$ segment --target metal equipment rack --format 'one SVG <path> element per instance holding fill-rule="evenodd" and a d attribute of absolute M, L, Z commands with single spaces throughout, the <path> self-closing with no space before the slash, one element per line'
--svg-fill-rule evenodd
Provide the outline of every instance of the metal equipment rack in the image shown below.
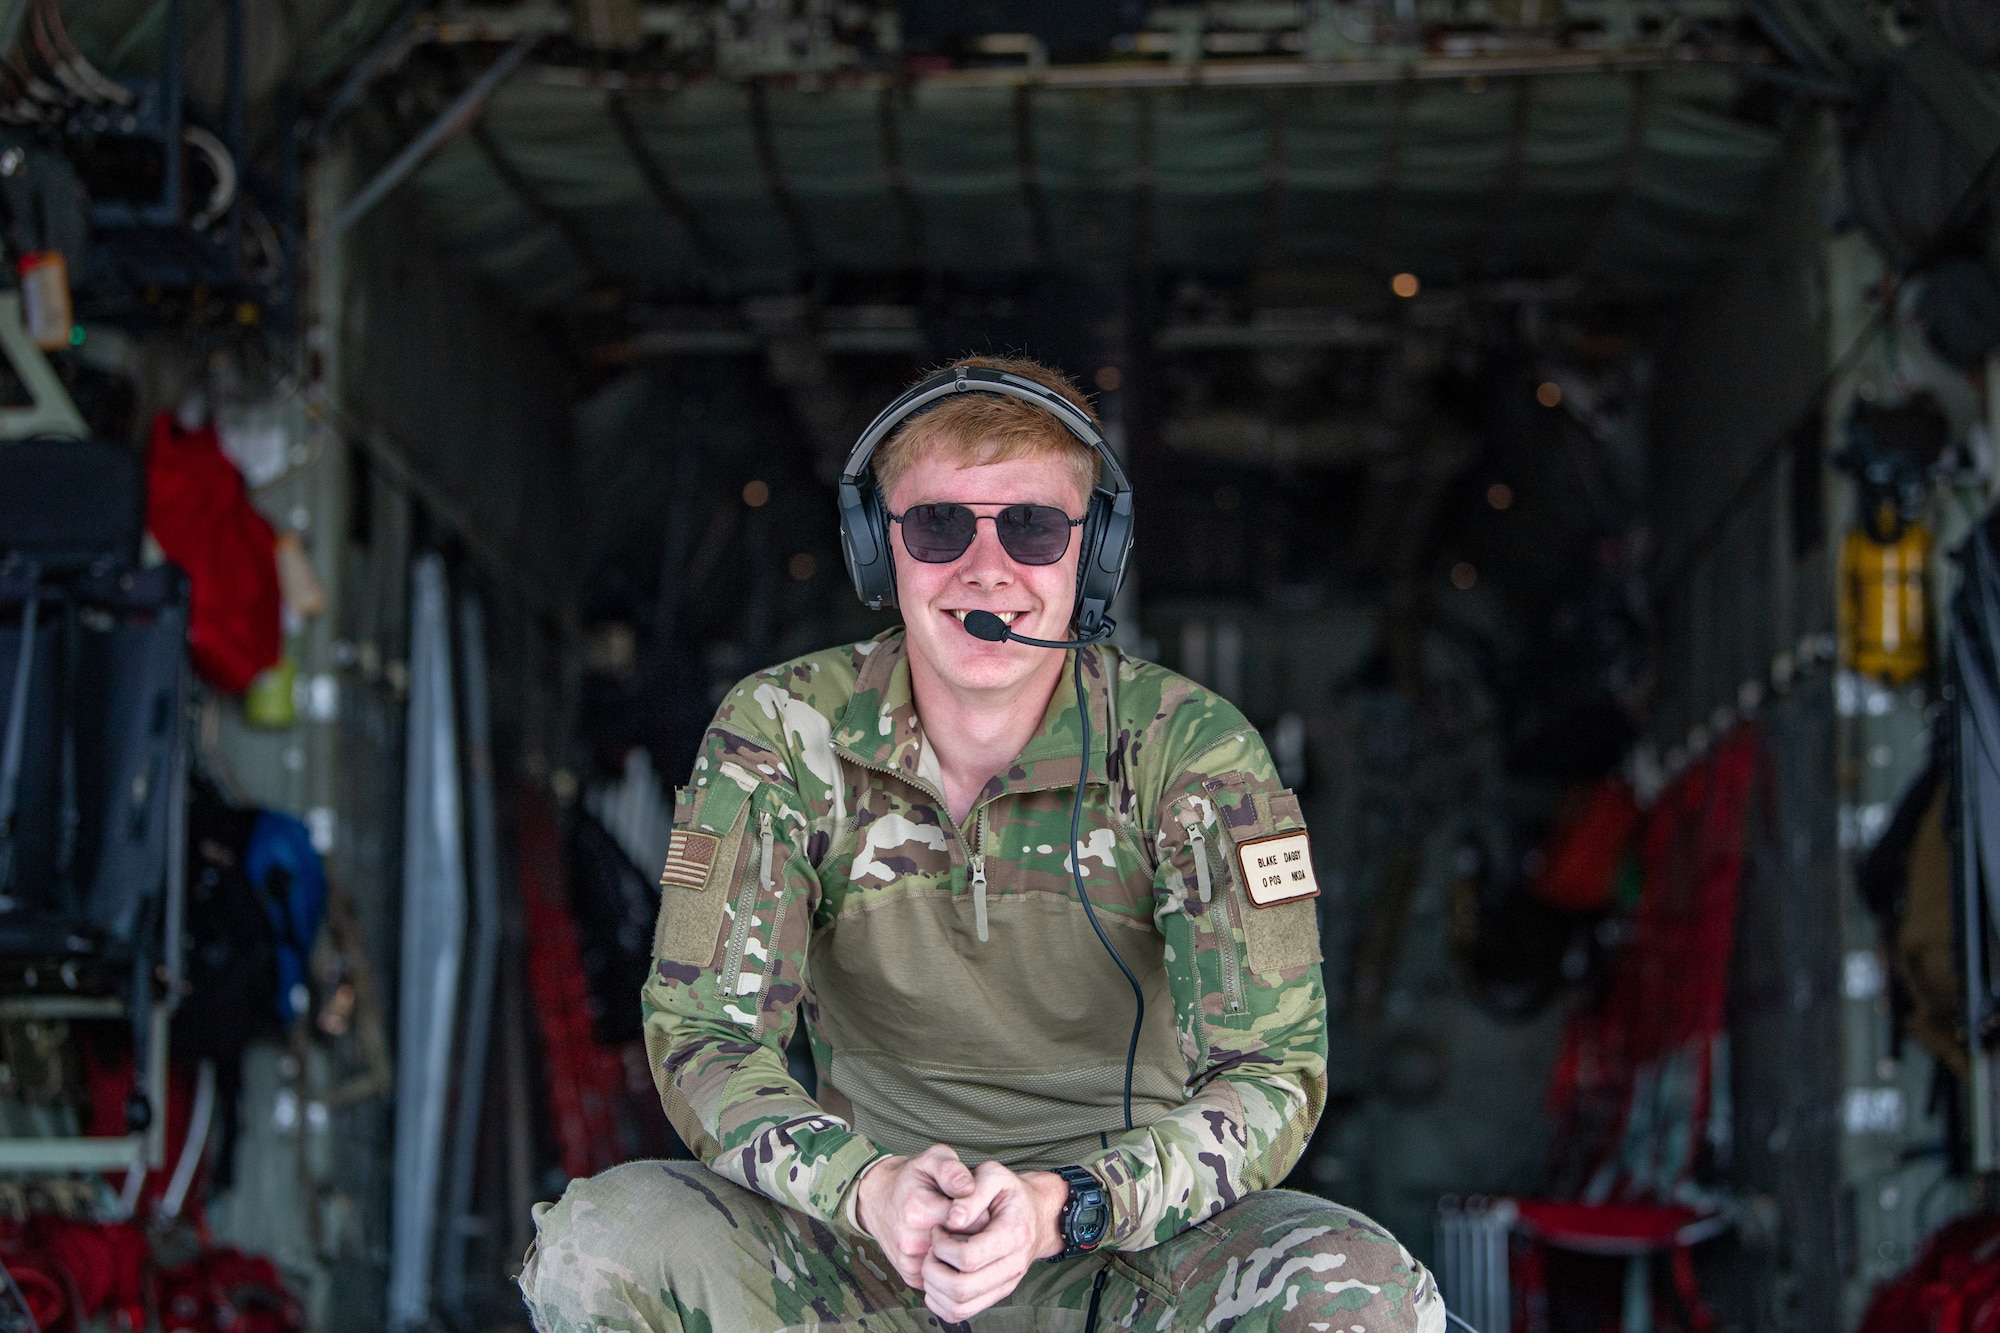
<path fill-rule="evenodd" d="M 151 882 L 139 886 L 117 867 L 102 869 L 83 893 L 72 885 L 66 905 L 76 929 L 66 936 L 59 919 L 49 936 L 70 948 L 74 959 L 44 953 L 15 955 L 24 976 L 39 984 L 44 958 L 56 971 L 57 991 L 40 984 L 0 996 L 0 1020 L 128 1021 L 134 1036 L 134 1096 L 128 1107 L 129 1132 L 118 1136 L 0 1137 L 0 1174 L 45 1174 L 157 1168 L 166 1164 L 166 1096 L 170 1020 L 182 987 L 188 779 L 185 581 L 175 571 L 104 568 L 84 574 L 55 597 L 75 600 L 101 619 L 134 614 L 146 622 L 136 637 L 120 644 L 153 655 L 153 674 L 136 668 L 142 696 L 127 699 L 122 713 L 105 719 L 105 735 L 118 757 L 105 763 L 106 787 L 118 786 L 126 822 L 114 831 L 108 809 L 97 825 L 100 848 L 122 837 L 128 862 Z M 29 393 L 30 405 L 0 409 L 0 458 L 16 448 L 50 461 L 73 447 L 81 460 L 110 447 L 88 442 L 81 418 L 49 364 L 22 328 L 19 293 L 0 291 L 0 350 Z M 22 732 L 33 705 L 29 669 L 42 650 L 32 641 L 35 619 L 25 613 L 15 638 L 24 646 L 0 652 L 0 750 L 12 743 L 14 779 L 20 777 Z M 0 596 L 39 604 L 38 569 L 0 551 Z M 129 969 L 123 984 L 81 988 L 77 978 L 93 969 L 102 982 L 107 964 Z M 2 517 L 14 519 L 50 497 L 18 497 Z M 136 670 L 110 647 L 111 673 Z M 74 753 L 63 759 L 73 778 Z M 19 830 L 0 830 L 11 841 Z"/>

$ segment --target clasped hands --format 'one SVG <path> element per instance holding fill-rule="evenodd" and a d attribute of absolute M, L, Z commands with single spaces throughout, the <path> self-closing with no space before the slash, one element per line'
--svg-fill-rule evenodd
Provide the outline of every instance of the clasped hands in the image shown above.
<path fill-rule="evenodd" d="M 969 1170 L 948 1146 L 936 1145 L 913 1157 L 888 1156 L 870 1166 L 858 1184 L 857 1214 L 863 1229 L 875 1240 L 906 1284 L 925 1293 L 925 1305 L 944 1322 L 961 1322 L 1010 1295 L 1035 1259 L 1053 1257 L 1063 1250 L 1059 1221 L 1070 1188 L 1062 1177 L 1046 1172 L 1017 1173 L 992 1160 Z"/>

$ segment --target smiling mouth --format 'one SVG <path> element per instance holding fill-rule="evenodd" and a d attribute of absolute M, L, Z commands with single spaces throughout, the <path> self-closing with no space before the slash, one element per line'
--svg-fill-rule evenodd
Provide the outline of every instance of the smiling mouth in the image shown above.
<path fill-rule="evenodd" d="M 1018 611 L 993 611 L 992 614 L 1009 626 L 1019 617 L 1026 613 Z M 977 608 L 955 610 L 947 612 L 963 624 L 970 611 Z"/>

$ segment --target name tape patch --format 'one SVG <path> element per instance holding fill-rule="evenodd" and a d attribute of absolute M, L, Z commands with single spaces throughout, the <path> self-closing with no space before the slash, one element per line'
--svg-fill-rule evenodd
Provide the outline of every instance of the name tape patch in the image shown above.
<path fill-rule="evenodd" d="M 668 856 L 660 879 L 661 887 L 676 886 L 693 892 L 704 889 L 719 852 L 721 839 L 714 835 L 678 829 L 671 833 Z"/>
<path fill-rule="evenodd" d="M 1254 906 L 1264 908 L 1291 901 L 1316 897 L 1320 891 L 1311 865 L 1308 834 L 1302 830 L 1249 840 L 1238 844 L 1237 851 L 1248 897 Z"/>

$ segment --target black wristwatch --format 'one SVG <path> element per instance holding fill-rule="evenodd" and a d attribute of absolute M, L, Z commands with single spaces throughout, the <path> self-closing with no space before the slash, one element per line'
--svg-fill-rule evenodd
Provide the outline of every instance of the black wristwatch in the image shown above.
<path fill-rule="evenodd" d="M 1069 1195 L 1060 1215 L 1059 1224 L 1064 1248 L 1051 1262 L 1074 1258 L 1095 1251 L 1110 1229 L 1111 1211 L 1107 1193 L 1096 1177 L 1078 1166 L 1060 1166 L 1053 1170 L 1069 1184 Z"/>

